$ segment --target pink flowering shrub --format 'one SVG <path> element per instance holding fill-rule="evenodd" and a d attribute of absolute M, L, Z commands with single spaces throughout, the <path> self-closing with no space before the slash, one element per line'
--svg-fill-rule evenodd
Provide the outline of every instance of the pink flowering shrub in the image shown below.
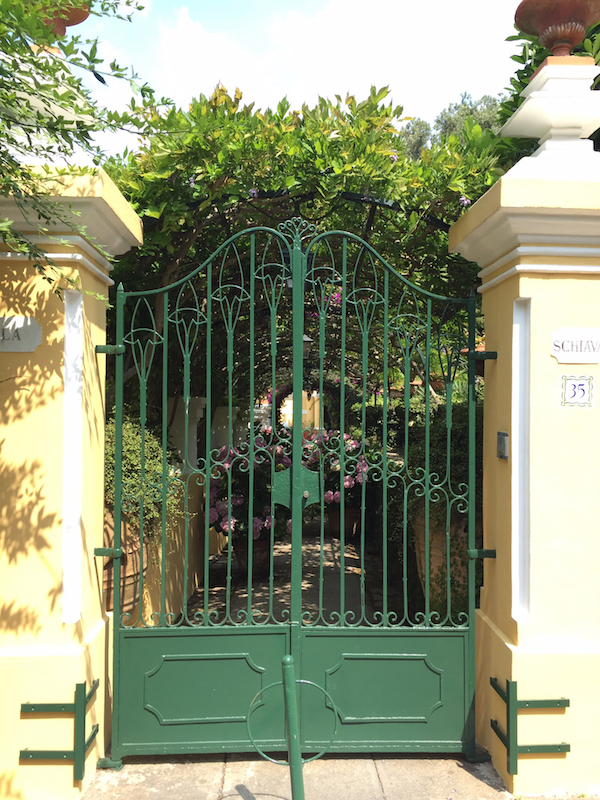
<path fill-rule="evenodd" d="M 223 447 L 213 456 L 208 501 L 208 522 L 218 530 L 235 538 L 245 538 L 251 535 L 253 539 L 268 538 L 272 527 L 278 536 L 285 531 L 289 515 L 288 509 L 272 503 L 271 490 L 274 473 L 289 468 L 291 464 L 291 444 L 289 431 L 283 431 L 277 436 L 270 428 L 235 448 Z M 252 498 L 249 492 L 252 482 Z"/>
<path fill-rule="evenodd" d="M 359 441 L 348 433 L 341 434 L 339 430 L 315 432 L 305 440 L 303 463 L 307 469 L 318 472 L 323 470 L 324 486 L 323 500 L 326 504 L 341 503 L 343 495 L 345 503 L 358 504 L 362 498 L 363 486 L 367 482 L 370 465 L 369 455 L 370 455 L 369 443 L 363 439 Z"/>
<path fill-rule="evenodd" d="M 290 468 L 292 463 L 291 432 L 285 429 L 277 433 L 270 428 L 235 448 L 222 448 L 213 458 L 209 494 L 208 521 L 214 528 L 234 537 L 270 538 L 271 529 L 277 537 L 291 531 L 290 509 L 272 502 L 273 474 Z M 304 441 L 302 460 L 305 469 L 322 474 L 324 490 L 323 497 L 325 504 L 360 504 L 370 472 L 376 462 L 370 443 L 363 437 L 358 439 L 336 430 L 311 433 Z"/>

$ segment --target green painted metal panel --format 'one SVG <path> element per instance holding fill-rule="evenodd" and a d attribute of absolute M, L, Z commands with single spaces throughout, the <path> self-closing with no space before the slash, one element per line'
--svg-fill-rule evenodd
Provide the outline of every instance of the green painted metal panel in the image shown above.
<path fill-rule="evenodd" d="M 252 697 L 280 679 L 282 656 L 293 655 L 297 676 L 329 691 L 340 714 L 331 750 L 473 751 L 475 562 L 470 554 L 479 552 L 475 536 L 475 401 L 475 297 L 455 301 L 417 289 L 357 236 L 337 231 L 320 234 L 304 220 L 294 219 L 274 229 L 254 228 L 229 238 L 206 263 L 172 286 L 150 292 L 117 292 L 116 383 L 115 543 L 115 581 L 133 580 L 135 597 L 144 598 L 148 560 L 158 564 L 158 606 L 134 602 L 123 608 L 119 592 L 115 598 L 113 758 L 134 754 L 251 750 L 246 721 Z M 333 710 L 317 687 L 304 685 L 299 691 L 302 746 L 319 749 L 334 728 Z M 286 747 L 282 686 L 266 689 L 252 715 L 252 734 L 265 750 Z M 122 514 L 126 513 L 142 567 L 133 579 L 127 577 L 127 543 L 120 540 Z M 173 544 L 173 497 L 181 510 L 177 546 L 183 565 L 179 575 L 169 565 Z M 302 409 L 307 390 L 320 399 L 315 425 L 305 426 Z M 218 559 L 208 548 L 213 526 L 228 536 L 229 545 Z M 280 423 L 279 407 L 289 394 L 294 412 L 291 429 Z M 139 459 L 123 462 L 133 429 L 139 437 Z M 177 455 L 171 451 L 174 420 L 181 426 Z M 198 485 L 206 498 L 200 510 L 191 504 Z M 204 417 L 198 428 L 194 409 L 203 397 Z M 179 586 L 185 602 L 174 608 L 173 588 Z M 124 386 L 125 368 L 135 378 Z"/>
<path fill-rule="evenodd" d="M 195 748 L 200 752 L 238 747 L 248 749 L 246 718 L 253 696 L 268 684 L 281 678 L 281 660 L 288 648 L 286 631 L 268 632 L 221 631 L 200 633 L 187 629 L 123 632 L 121 646 L 123 661 L 121 672 L 122 707 L 119 717 L 119 736 L 127 753 L 153 752 L 185 752 Z M 286 746 L 283 720 L 283 700 L 278 694 L 268 698 L 275 712 L 271 717 L 257 711 L 253 719 L 256 738 L 274 748 Z"/>
<path fill-rule="evenodd" d="M 352 750 L 371 749 L 407 751 L 433 749 L 462 750 L 464 745 L 466 685 L 465 676 L 466 632 L 435 633 L 431 632 L 333 631 L 307 632 L 303 649 L 303 676 L 327 689 L 339 711 L 339 726 L 333 750 Z M 322 747 L 324 733 L 331 724 L 331 711 L 323 697 L 310 689 L 303 692 L 303 727 L 306 747 Z"/>

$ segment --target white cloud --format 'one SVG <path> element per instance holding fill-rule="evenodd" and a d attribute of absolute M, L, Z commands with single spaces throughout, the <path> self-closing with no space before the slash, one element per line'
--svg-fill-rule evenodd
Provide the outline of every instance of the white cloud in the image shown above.
<path fill-rule="evenodd" d="M 160 43 L 160 51 L 164 54 L 160 66 L 161 94 L 166 92 L 181 105 L 187 104 L 191 98 L 201 93 L 210 94 L 217 83 L 221 82 L 231 91 L 249 75 L 254 78 L 262 72 L 261 59 L 245 48 L 226 32 L 210 33 L 198 22 L 190 18 L 189 9 L 185 6 L 179 9 L 175 27 L 170 27 L 162 21 L 159 25 Z"/>
<path fill-rule="evenodd" d="M 310 17 L 297 9 L 283 10 L 264 25 L 261 35 L 239 41 L 228 32 L 225 10 L 221 32 L 208 32 L 186 6 L 179 9 L 175 25 L 160 24 L 160 76 L 160 82 L 178 102 L 185 103 L 200 92 L 209 93 L 220 80 L 232 91 L 239 84 L 247 101 L 255 101 L 260 106 L 273 105 L 286 94 L 294 107 L 305 101 L 312 105 L 318 97 L 349 91 L 363 97 L 372 85 L 391 85 L 394 101 L 404 105 L 406 113 L 432 118 L 451 101 L 456 101 L 463 90 L 477 97 L 487 93 L 497 94 L 513 74 L 509 55 L 515 50 L 503 40 L 511 31 L 515 0 L 503 0 L 483 5 L 480 0 L 463 0 L 458 4 L 440 0 L 430 0 L 426 14 L 421 4 L 391 0 L 370 0 L 369 6 L 356 0 L 331 0 Z"/>
<path fill-rule="evenodd" d="M 111 54 L 120 63 L 134 63 L 138 74 L 162 95 L 171 97 L 184 108 L 194 96 L 211 93 L 219 81 L 232 93 L 238 85 L 243 92 L 245 102 L 255 102 L 257 107 L 274 106 L 285 94 L 294 108 L 305 102 L 314 106 L 319 95 L 329 97 L 350 91 L 359 98 L 366 95 L 371 85 L 390 86 L 393 101 L 403 105 L 405 114 L 433 120 L 441 110 L 465 91 L 477 98 L 485 94 L 498 94 L 508 83 L 516 65 L 509 60 L 516 47 L 503 41 L 512 30 L 516 0 L 495 0 L 484 4 L 479 0 L 429 0 L 427 5 L 409 0 L 329 0 L 319 6 L 281 3 L 272 4 L 269 18 L 257 19 L 252 2 L 245 5 L 247 17 L 243 18 L 236 2 L 237 24 L 232 26 L 229 0 L 223 0 L 218 7 L 212 6 L 207 24 L 202 23 L 204 3 L 181 5 L 175 0 L 153 0 L 127 29 L 127 33 L 110 34 L 118 44 Z M 129 90 L 112 88 L 111 95 L 120 103 Z"/>

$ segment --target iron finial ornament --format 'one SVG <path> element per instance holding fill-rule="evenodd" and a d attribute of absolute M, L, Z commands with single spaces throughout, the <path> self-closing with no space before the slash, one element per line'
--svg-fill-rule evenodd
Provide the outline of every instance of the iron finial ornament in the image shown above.
<path fill-rule="evenodd" d="M 542 45 L 552 51 L 553 56 L 562 57 L 570 55 L 572 48 L 584 41 L 587 28 L 600 20 L 600 0 L 523 0 L 518 7 L 515 16 L 516 27 L 525 34 L 538 36 Z"/>

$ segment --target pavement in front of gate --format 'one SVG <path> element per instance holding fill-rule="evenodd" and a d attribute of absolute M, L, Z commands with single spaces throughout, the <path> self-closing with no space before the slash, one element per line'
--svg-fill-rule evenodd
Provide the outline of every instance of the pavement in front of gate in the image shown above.
<path fill-rule="evenodd" d="M 511 800 L 514 796 L 508 792 L 490 763 L 470 764 L 458 757 L 399 755 L 382 754 L 367 756 L 327 756 L 305 765 L 303 769 L 305 800 Z M 122 771 L 98 770 L 92 784 L 83 795 L 83 800 L 162 800 L 166 797 L 181 800 L 292 800 L 288 768 L 245 754 L 236 755 L 127 758 Z M 600 800 L 587 795 L 585 800 Z"/>

